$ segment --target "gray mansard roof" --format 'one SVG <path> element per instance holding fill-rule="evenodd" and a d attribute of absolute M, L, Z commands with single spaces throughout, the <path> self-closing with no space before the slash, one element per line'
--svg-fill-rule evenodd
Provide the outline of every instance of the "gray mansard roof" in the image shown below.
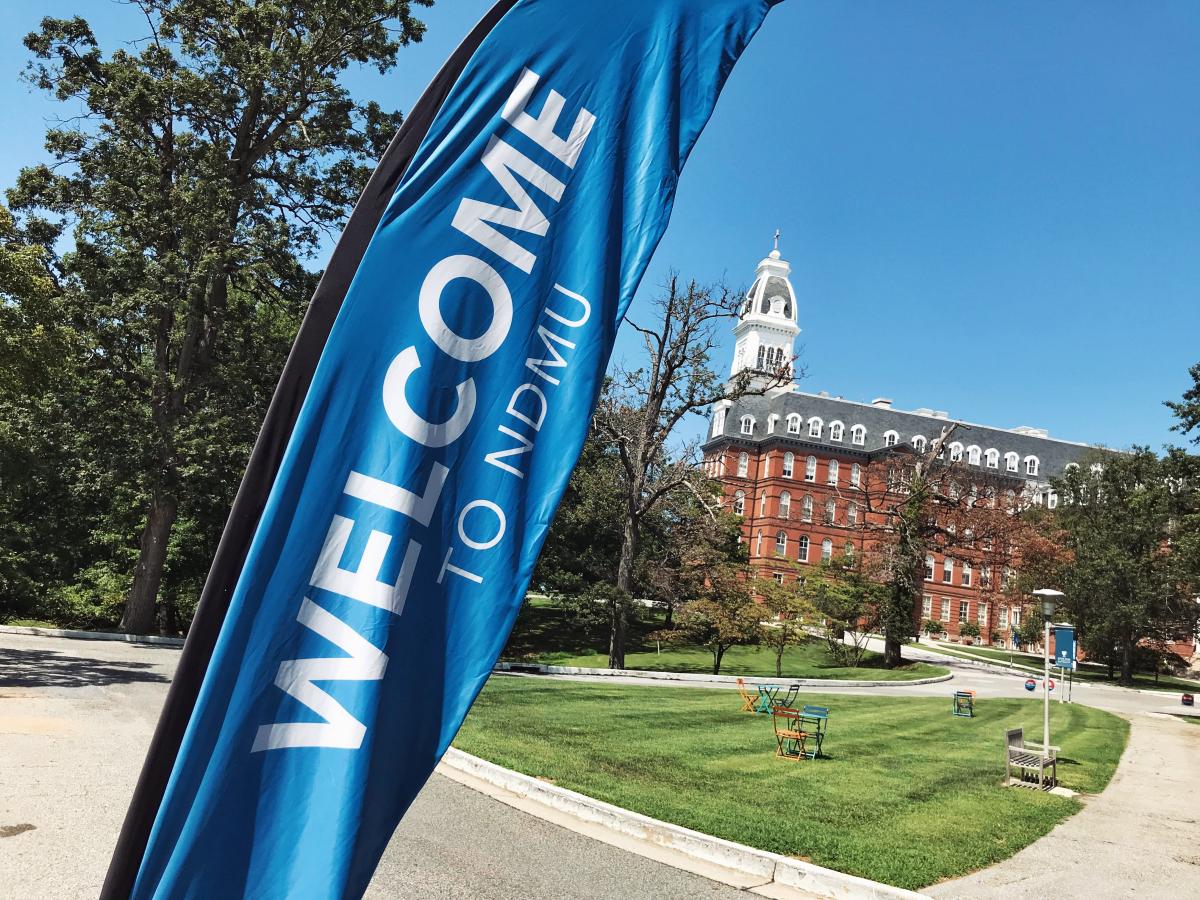
<path fill-rule="evenodd" d="M 1013 430 L 977 425 L 951 419 L 947 414 L 930 410 L 907 411 L 890 408 L 890 400 L 867 404 L 829 396 L 792 391 L 771 396 L 743 397 L 727 409 L 721 435 L 710 433 L 709 442 L 724 438 L 742 442 L 783 442 L 802 447 L 822 447 L 847 453 L 868 455 L 885 449 L 885 435 L 890 431 L 898 432 L 898 443 L 906 444 L 919 435 L 929 441 L 938 436 L 944 426 L 957 421 L 958 426 L 950 440 L 963 444 L 965 460 L 967 447 L 978 446 L 984 454 L 991 448 L 999 452 L 999 472 L 1005 473 L 1005 453 L 1016 452 L 1020 459 L 1018 475 L 1026 478 L 1025 457 L 1036 456 L 1039 462 L 1037 478 L 1043 480 L 1061 474 L 1069 463 L 1075 462 L 1093 449 L 1087 445 L 1055 439 L 1035 429 Z M 747 414 L 755 419 L 753 435 L 743 435 L 740 430 L 740 420 Z M 852 429 L 856 424 L 866 428 L 865 442 L 862 446 L 852 443 Z M 787 419 L 794 414 L 801 416 L 800 434 L 788 434 Z M 809 437 L 809 422 L 814 417 L 822 420 L 821 438 Z M 843 440 L 830 440 L 830 425 L 840 421 L 844 427 Z M 779 416 L 773 433 L 768 433 L 768 421 L 771 415 Z M 980 467 L 986 470 L 986 454 Z"/>

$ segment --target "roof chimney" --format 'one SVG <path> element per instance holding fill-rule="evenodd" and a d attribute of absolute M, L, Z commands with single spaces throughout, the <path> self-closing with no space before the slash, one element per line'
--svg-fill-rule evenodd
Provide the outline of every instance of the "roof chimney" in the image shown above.
<path fill-rule="evenodd" d="M 872 406 L 884 409 L 891 409 L 893 402 L 892 398 L 877 397 L 872 402 Z"/>

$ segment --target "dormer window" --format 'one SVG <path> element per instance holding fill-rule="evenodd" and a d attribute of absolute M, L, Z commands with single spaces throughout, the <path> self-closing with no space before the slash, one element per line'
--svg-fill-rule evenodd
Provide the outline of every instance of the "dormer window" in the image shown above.
<path fill-rule="evenodd" d="M 897 445 L 899 440 L 899 436 L 897 432 L 893 430 L 890 430 L 884 433 L 884 446 L 889 447 Z"/>
<path fill-rule="evenodd" d="M 950 444 L 950 460 L 954 462 L 962 461 L 964 450 L 963 444 L 956 442 Z"/>
<path fill-rule="evenodd" d="M 927 439 L 921 435 L 916 435 L 912 438 L 911 443 L 914 449 L 919 452 L 924 452 L 927 447 Z"/>
<path fill-rule="evenodd" d="M 860 425 L 855 425 L 852 429 L 852 444 L 859 446 L 863 446 L 865 443 L 866 430 L 864 426 Z"/>
<path fill-rule="evenodd" d="M 1014 473 L 1019 470 L 1019 457 L 1017 453 L 1009 451 L 1005 456 L 1006 472 Z"/>
<path fill-rule="evenodd" d="M 755 421 L 752 416 L 743 416 L 740 421 L 740 430 L 742 435 L 753 435 Z"/>
<path fill-rule="evenodd" d="M 799 435 L 801 427 L 801 416 L 794 414 L 787 416 L 787 433 Z"/>
<path fill-rule="evenodd" d="M 967 449 L 967 460 L 970 465 L 978 466 L 981 462 L 982 450 L 977 446 L 972 446 Z"/>
<path fill-rule="evenodd" d="M 712 434 L 715 436 L 721 434 L 724 428 L 725 416 L 726 411 L 723 409 L 718 409 L 713 416 L 713 423 Z"/>
<path fill-rule="evenodd" d="M 819 438 L 822 436 L 823 426 L 823 420 L 817 417 L 814 417 L 809 420 L 809 429 L 808 433 L 810 437 Z"/>
<path fill-rule="evenodd" d="M 999 453 L 996 449 L 988 449 L 985 454 L 986 467 L 992 469 L 998 469 Z"/>
<path fill-rule="evenodd" d="M 842 422 L 838 421 L 830 422 L 830 431 L 829 436 L 831 441 L 841 442 L 843 440 L 844 426 Z"/>
<path fill-rule="evenodd" d="M 1032 476 L 1037 476 L 1039 468 L 1039 461 L 1037 457 L 1032 455 L 1025 458 L 1025 470 L 1027 475 Z"/>

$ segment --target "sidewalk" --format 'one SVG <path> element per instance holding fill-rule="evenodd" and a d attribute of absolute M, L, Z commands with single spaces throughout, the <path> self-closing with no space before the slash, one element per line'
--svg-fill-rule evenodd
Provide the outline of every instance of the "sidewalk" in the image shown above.
<path fill-rule="evenodd" d="M 1084 809 L 1011 858 L 979 872 L 926 889 L 931 896 L 965 900 L 1086 897 L 1092 900 L 1136 896 L 1151 898 L 1191 896 L 1200 875 L 1200 820 L 1196 808 L 1195 792 L 1200 783 L 1200 726 L 1162 715 L 1143 713 L 1132 716 L 1129 745 L 1108 788 L 1085 804 Z"/>

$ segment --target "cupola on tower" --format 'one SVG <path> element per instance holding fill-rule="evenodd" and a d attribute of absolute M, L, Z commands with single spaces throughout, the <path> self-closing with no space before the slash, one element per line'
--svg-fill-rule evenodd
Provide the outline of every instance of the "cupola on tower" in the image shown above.
<path fill-rule="evenodd" d="M 746 297 L 739 320 L 734 328 L 735 346 L 731 377 L 745 370 L 772 376 L 782 367 L 790 366 L 793 358 L 793 343 L 800 330 L 797 324 L 797 306 L 795 294 L 789 278 L 791 268 L 778 249 L 779 232 L 775 232 L 775 249 L 757 265 L 755 280 Z"/>

